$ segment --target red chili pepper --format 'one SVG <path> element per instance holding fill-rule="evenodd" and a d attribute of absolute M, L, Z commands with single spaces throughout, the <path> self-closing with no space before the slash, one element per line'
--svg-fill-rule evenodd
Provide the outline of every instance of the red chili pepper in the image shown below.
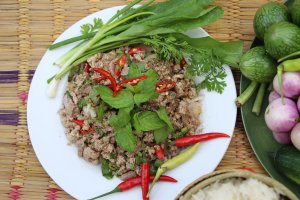
<path fill-rule="evenodd" d="M 226 138 L 230 137 L 229 135 L 222 133 L 214 132 L 210 132 L 212 133 L 207 133 L 195 135 L 187 136 L 180 138 L 176 139 L 175 143 L 177 147 L 178 146 L 185 146 L 194 144 L 199 142 L 213 139 L 218 138 Z"/>
<path fill-rule="evenodd" d="M 150 174 L 150 167 L 149 163 L 142 163 L 141 170 L 141 182 L 142 194 L 143 200 L 149 200 L 149 198 L 147 196 L 149 190 Z"/>
<path fill-rule="evenodd" d="M 73 120 L 73 122 L 81 127 L 84 125 L 84 120 Z"/>
<path fill-rule="evenodd" d="M 111 88 L 114 92 L 116 90 L 117 84 L 116 80 L 115 79 L 112 75 L 113 74 L 111 74 L 107 71 L 101 68 L 93 68 L 94 71 L 101 74 L 104 78 L 105 77 L 110 80 L 111 84 Z"/>
<path fill-rule="evenodd" d="M 143 76 L 135 77 L 136 78 L 127 79 L 121 82 L 120 85 L 124 85 L 129 84 L 133 86 L 137 84 L 142 80 L 144 80 L 148 78 L 148 76 L 144 75 Z"/>
<path fill-rule="evenodd" d="M 183 59 L 180 61 L 180 66 L 183 67 L 188 63 L 186 62 L 185 58 L 181 58 Z"/>
<path fill-rule="evenodd" d="M 132 56 L 137 53 L 140 52 L 147 50 L 146 49 L 142 47 L 135 47 L 130 49 L 129 48 L 128 54 Z"/>
<path fill-rule="evenodd" d="M 121 74 L 121 71 L 124 67 L 127 61 L 127 57 L 125 54 L 121 56 L 115 63 L 115 65 L 117 65 L 115 70 L 115 74 L 118 76 L 122 75 Z"/>
<path fill-rule="evenodd" d="M 85 65 L 84 72 L 89 73 L 91 68 L 91 67 L 88 63 Z"/>
<path fill-rule="evenodd" d="M 107 193 L 101 195 L 93 198 L 89 200 L 94 200 L 114 193 L 127 191 L 128 190 L 132 188 L 141 184 L 141 176 L 135 176 L 137 177 L 133 177 L 126 180 L 121 183 L 115 188 L 111 191 Z M 169 176 L 161 175 L 158 180 L 160 181 L 171 182 L 176 183 L 177 181 L 177 180 Z M 155 176 L 154 175 L 150 175 L 150 181 L 153 181 Z"/>
<path fill-rule="evenodd" d="M 91 127 L 89 127 L 89 130 L 83 130 L 82 128 L 84 124 L 84 120 L 73 120 L 73 122 L 80 126 L 81 130 L 80 128 L 80 132 L 84 135 L 88 133 L 94 133 L 94 129 Z"/>
<path fill-rule="evenodd" d="M 158 159 L 163 160 L 165 159 L 165 155 L 164 150 L 161 145 L 161 144 L 154 146 L 155 152 Z"/>
<path fill-rule="evenodd" d="M 173 88 L 176 86 L 176 82 L 172 81 L 164 81 L 156 83 L 156 87 L 155 91 L 160 93 L 171 90 Z"/>
<path fill-rule="evenodd" d="M 100 82 L 107 79 L 107 77 L 102 76 L 100 77 L 93 78 L 94 81 Z"/>

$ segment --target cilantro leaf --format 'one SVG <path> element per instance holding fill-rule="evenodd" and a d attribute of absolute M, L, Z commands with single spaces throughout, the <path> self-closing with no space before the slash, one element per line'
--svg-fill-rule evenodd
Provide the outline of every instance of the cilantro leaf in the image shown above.
<path fill-rule="evenodd" d="M 81 34 L 85 35 L 94 31 L 101 28 L 103 26 L 103 22 L 101 18 L 94 18 L 93 20 L 93 24 L 88 23 L 81 25 L 81 31 L 80 29 Z"/>
<path fill-rule="evenodd" d="M 169 118 L 165 108 L 164 107 L 160 107 L 158 111 L 157 110 L 158 117 L 162 120 L 168 125 L 169 129 L 173 131 L 174 130 L 171 120 Z"/>
<path fill-rule="evenodd" d="M 102 85 L 96 85 L 94 88 L 98 93 L 103 101 L 109 105 L 114 108 L 122 108 L 131 107 L 134 103 L 134 101 L 133 96 L 131 92 L 127 90 L 121 90 L 114 98 L 113 93 L 114 92 L 107 87 Z"/>
<path fill-rule="evenodd" d="M 154 138 L 157 144 L 164 142 L 168 137 L 169 135 L 172 131 L 168 126 L 165 126 L 159 129 L 155 130 L 154 131 Z"/>
<path fill-rule="evenodd" d="M 134 136 L 132 132 L 132 128 L 130 124 L 127 124 L 126 126 L 120 129 L 117 129 L 115 137 L 117 144 L 121 147 L 127 151 L 132 152 L 135 150 L 137 143 L 136 137 Z"/>
<path fill-rule="evenodd" d="M 145 111 L 143 112 L 139 112 L 134 115 L 133 120 L 134 121 L 133 124 L 136 130 L 139 131 L 150 131 L 162 128 L 166 126 L 166 123 L 158 117 L 157 113 L 152 111 Z"/>

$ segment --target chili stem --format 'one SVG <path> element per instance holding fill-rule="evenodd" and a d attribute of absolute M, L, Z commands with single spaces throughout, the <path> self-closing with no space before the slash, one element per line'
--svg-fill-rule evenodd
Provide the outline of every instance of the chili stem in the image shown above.
<path fill-rule="evenodd" d="M 117 186 L 116 188 L 109 192 L 103 194 L 90 199 L 88 200 L 93 200 L 106 196 L 114 193 L 121 192 L 121 189 Z"/>
<path fill-rule="evenodd" d="M 236 100 L 236 105 L 239 107 L 246 103 L 255 91 L 258 86 L 258 83 L 254 81 L 252 81 L 248 87 L 244 90 Z"/>
<path fill-rule="evenodd" d="M 260 115 L 262 104 L 266 89 L 266 85 L 267 87 L 266 83 L 262 83 L 259 88 L 255 101 L 253 105 L 252 112 L 256 114 L 258 116 Z"/>
<path fill-rule="evenodd" d="M 198 143 L 196 144 L 193 145 L 193 146 L 182 153 L 170 159 L 164 163 L 158 168 L 157 172 L 148 192 L 147 197 L 149 197 L 149 195 L 153 187 L 162 174 L 169 170 L 173 169 L 179 166 L 188 160 L 196 153 L 198 149 L 200 144 Z"/>

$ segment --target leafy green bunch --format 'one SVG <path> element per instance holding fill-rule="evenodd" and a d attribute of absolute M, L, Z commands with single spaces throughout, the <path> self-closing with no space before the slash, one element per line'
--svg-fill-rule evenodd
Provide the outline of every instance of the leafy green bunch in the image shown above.
<path fill-rule="evenodd" d="M 117 114 L 111 116 L 108 123 L 114 128 L 116 141 L 118 145 L 129 152 L 133 152 L 136 148 L 137 144 L 137 140 L 135 135 L 139 135 L 145 132 L 153 131 L 155 140 L 158 144 L 164 141 L 172 131 L 174 131 L 172 124 L 166 112 L 165 108 L 161 107 L 156 111 L 141 111 L 140 108 L 141 104 L 157 98 L 160 94 L 154 91 L 158 80 L 158 76 L 155 70 L 151 69 L 145 72 L 143 69 L 145 67 L 137 64 L 131 64 L 127 78 L 137 77 L 142 75 L 146 75 L 147 79 L 140 81 L 137 85 L 133 86 L 129 84 L 126 85 L 126 88 L 120 91 L 117 96 L 113 96 L 113 92 L 107 86 L 101 85 L 95 85 L 90 94 L 91 98 L 100 96 L 101 100 L 113 109 L 117 109 Z"/>
<path fill-rule="evenodd" d="M 48 95 L 54 98 L 56 89 L 60 79 L 68 73 L 72 68 L 85 61 L 90 57 L 99 52 L 105 52 L 123 46 L 139 44 L 145 44 L 151 46 L 159 57 L 164 60 L 171 60 L 177 63 L 184 57 L 189 61 L 189 75 L 192 77 L 199 75 L 203 76 L 204 81 L 197 88 L 205 88 L 219 92 L 222 92 L 226 85 L 224 81 L 225 73 L 222 64 L 228 64 L 232 66 L 236 66 L 242 53 L 243 42 L 219 42 L 210 37 L 196 38 L 192 38 L 182 34 L 186 31 L 213 23 L 220 18 L 223 13 L 222 8 L 218 6 L 210 7 L 214 0 L 171 0 L 164 2 L 153 4 L 154 0 L 150 0 L 138 7 L 133 7 L 142 0 L 135 0 L 120 10 L 104 24 L 100 19 L 95 19 L 93 24 L 87 24 L 82 26 L 82 35 L 51 45 L 48 49 L 54 49 L 73 42 L 82 41 L 54 63 L 61 67 L 58 73 L 49 80 L 51 90 Z"/>

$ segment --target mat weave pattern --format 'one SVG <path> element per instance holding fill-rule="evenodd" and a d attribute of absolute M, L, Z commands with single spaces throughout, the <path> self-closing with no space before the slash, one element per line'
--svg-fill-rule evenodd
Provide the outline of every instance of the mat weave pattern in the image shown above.
<path fill-rule="evenodd" d="M 128 4 L 127 0 L 0 0 L 0 7 L 0 196 L 0 200 L 14 199 L 38 200 L 43 199 L 73 199 L 54 183 L 41 166 L 32 148 L 29 138 L 26 119 L 26 98 L 32 77 L 39 61 L 49 45 L 68 27 L 83 17 L 96 11 L 114 6 Z M 220 40 L 233 40 L 237 39 L 245 41 L 245 50 L 248 49 L 254 36 L 252 25 L 253 16 L 257 8 L 267 0 L 217 0 L 216 3 L 224 8 L 225 13 L 221 20 L 205 28 L 212 36 Z M 217 169 L 229 169 L 243 167 L 250 167 L 262 173 L 266 173 L 257 160 L 251 148 L 244 132 L 240 112 L 238 114 L 234 137 L 226 154 Z M 240 73 L 234 70 L 237 89 L 238 91 Z"/>

